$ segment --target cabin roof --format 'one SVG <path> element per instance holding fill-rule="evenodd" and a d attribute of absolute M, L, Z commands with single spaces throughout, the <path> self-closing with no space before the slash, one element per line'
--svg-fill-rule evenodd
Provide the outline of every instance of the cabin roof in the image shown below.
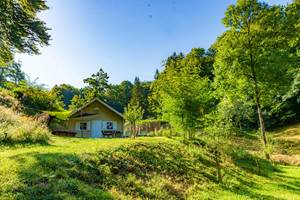
<path fill-rule="evenodd" d="M 98 102 L 103 105 L 116 114 L 121 117 L 124 118 L 123 114 L 122 114 L 110 106 L 109 105 L 98 98 L 94 98 L 94 99 L 87 103 L 82 106 L 74 111 L 70 114 L 70 117 L 72 117 L 88 106 L 95 102 Z"/>

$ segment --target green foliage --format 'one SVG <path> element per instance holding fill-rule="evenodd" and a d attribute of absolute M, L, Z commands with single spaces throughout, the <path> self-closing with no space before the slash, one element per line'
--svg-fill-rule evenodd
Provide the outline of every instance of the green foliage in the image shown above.
<path fill-rule="evenodd" d="M 13 54 L 17 52 L 34 54 L 39 53 L 38 49 L 38 45 L 47 45 L 50 38 L 49 34 L 47 33 L 48 29 L 45 25 L 45 23 L 38 18 L 37 13 L 46 10 L 48 8 L 44 0 L 32 1 L 34 0 L 1 0 L 0 5 L 0 13 L 2 14 L 0 18 L 0 60 L 0 66 L 3 66 L 13 60 Z"/>
<path fill-rule="evenodd" d="M 132 83 L 129 81 L 123 81 L 119 84 L 111 85 L 110 86 L 105 93 L 105 97 L 104 98 L 107 103 L 115 109 L 121 113 L 125 112 L 124 111 L 124 109 L 128 104 L 131 98 L 132 87 L 133 87 Z"/>
<path fill-rule="evenodd" d="M 14 110 L 21 110 L 22 108 L 21 104 L 20 103 L 15 97 L 13 92 L 2 88 L 0 88 L 0 106 L 2 106 L 13 109 Z"/>
<path fill-rule="evenodd" d="M 264 199 L 299 199 L 299 187 L 298 180 L 300 176 L 298 166 L 273 165 L 269 162 L 249 152 L 238 148 L 242 143 L 232 144 L 232 152 L 228 154 L 223 162 L 223 184 L 217 184 L 215 177 L 216 172 L 213 158 L 208 148 L 210 144 L 206 139 L 198 138 L 191 140 L 173 140 L 161 137 L 138 138 L 134 140 L 128 139 L 106 139 L 98 140 L 92 139 L 53 137 L 49 145 L 16 146 L 12 148 L 5 146 L 0 146 L 0 199 L 98 199 L 213 199 Z M 256 147 L 260 145 L 252 139 L 244 140 L 246 144 L 253 142 Z"/>
<path fill-rule="evenodd" d="M 50 133 L 45 125 L 28 117 L 19 114 L 7 108 L 0 106 L 0 143 L 7 143 L 11 144 L 22 143 L 46 143 L 49 139 Z"/>
<path fill-rule="evenodd" d="M 173 127 L 179 131 L 188 132 L 190 137 L 191 137 L 197 129 L 203 127 L 201 117 L 208 113 L 210 109 L 214 104 L 212 93 L 211 82 L 209 78 L 211 75 L 211 71 L 206 67 L 213 67 L 207 64 L 208 57 L 203 49 L 193 49 L 190 53 L 185 56 L 182 54 L 170 56 L 165 64 L 165 69 L 158 76 L 157 80 L 152 84 L 152 88 L 154 96 L 157 100 L 162 118 L 163 119 L 169 121 Z"/>
<path fill-rule="evenodd" d="M 265 131 L 265 121 L 266 115 L 277 102 L 278 97 L 282 97 L 291 86 L 292 78 L 290 71 L 296 67 L 297 59 L 297 55 L 291 52 L 292 48 L 288 44 L 292 36 L 286 32 L 287 27 L 294 27 L 293 23 L 286 15 L 286 7 L 278 6 L 270 6 L 265 3 L 261 3 L 255 0 L 251 1 L 238 0 L 236 4 L 228 7 L 223 22 L 227 29 L 218 39 L 214 46 L 216 52 L 216 56 L 214 65 L 215 73 L 215 87 L 220 96 L 221 104 L 225 105 L 229 100 L 237 98 L 246 104 L 242 107 L 242 112 L 237 108 L 231 110 L 239 112 L 233 112 L 231 117 L 238 125 L 242 120 L 249 122 L 252 114 L 251 105 L 256 105 L 257 115 L 256 119 L 259 123 L 264 145 L 267 147 L 267 139 Z M 231 107 L 237 107 L 241 105 L 236 101 L 231 101 Z"/>
<path fill-rule="evenodd" d="M 71 111 L 46 111 L 47 115 L 48 113 L 49 119 L 48 128 L 51 130 L 65 130 L 67 129 L 66 125 L 66 121 L 68 120 L 71 113 Z"/>
<path fill-rule="evenodd" d="M 272 6 L 256 1 L 237 1 L 237 5 L 232 5 L 227 9 L 223 23 L 228 29 L 217 41 L 214 47 L 217 51 L 216 56 L 215 68 L 216 80 L 215 78 L 216 86 L 223 96 L 231 95 L 233 93 L 245 101 L 251 101 L 258 97 L 262 108 L 269 109 L 275 102 L 276 96 L 283 96 L 290 86 L 292 78 L 289 71 L 296 67 L 295 64 L 296 60 L 295 56 L 290 53 L 291 49 L 288 45 L 290 38 L 286 31 L 287 25 L 293 26 L 285 14 L 285 10 L 280 6 Z"/>
<path fill-rule="evenodd" d="M 140 105 L 139 104 L 135 104 L 129 103 L 125 109 L 124 116 L 125 119 L 129 124 L 131 128 L 131 133 L 134 138 L 135 138 L 137 134 L 136 125 L 143 117 L 144 111 Z"/>
<path fill-rule="evenodd" d="M 60 112 L 54 111 L 47 111 L 47 113 L 51 116 L 56 118 L 60 120 L 64 120 L 63 121 L 68 119 L 71 113 L 70 111 L 64 111 Z"/>
<path fill-rule="evenodd" d="M 144 111 L 143 117 L 145 118 L 150 116 L 151 114 L 148 108 L 148 97 L 150 90 L 150 82 L 143 82 L 137 77 L 135 77 L 134 83 L 132 88 L 131 95 L 130 103 L 133 104 L 137 104 L 141 106 Z"/>
<path fill-rule="evenodd" d="M 12 91 L 15 95 L 18 100 L 20 101 L 24 108 L 24 111 L 28 113 L 29 114 L 33 114 L 38 113 L 42 111 L 49 110 L 55 111 L 62 110 L 62 106 L 61 103 L 55 94 L 51 93 L 47 90 L 41 87 L 37 86 L 33 86 L 29 85 L 25 82 L 21 82 L 20 84 L 10 86 Z"/>
<path fill-rule="evenodd" d="M 10 81 L 11 81 L 16 84 L 17 84 L 21 81 L 24 81 L 25 79 L 25 74 L 21 69 L 21 63 L 19 62 L 11 62 L 13 63 L 7 66 L 0 66 L 0 86 L 3 86 L 5 82 Z"/>
<path fill-rule="evenodd" d="M 64 106 L 65 109 L 69 109 L 70 104 L 71 106 L 71 101 L 75 95 L 79 95 L 80 92 L 79 89 L 76 88 L 70 85 L 66 84 L 62 84 L 60 85 L 56 85 L 51 89 L 50 93 L 53 93 L 59 100 L 63 102 Z M 75 98 L 74 101 L 76 101 Z"/>
<path fill-rule="evenodd" d="M 74 95 L 74 96 L 71 101 L 71 103 L 69 107 L 69 110 L 75 110 L 79 108 L 86 103 L 85 99 L 80 95 Z"/>
<path fill-rule="evenodd" d="M 82 81 L 87 84 L 88 84 L 88 88 L 86 89 L 90 90 L 92 97 L 92 98 L 99 97 L 106 91 L 109 86 L 108 81 L 109 76 L 107 74 L 101 67 L 98 72 L 96 74 L 92 74 L 91 77 L 87 78 Z"/>

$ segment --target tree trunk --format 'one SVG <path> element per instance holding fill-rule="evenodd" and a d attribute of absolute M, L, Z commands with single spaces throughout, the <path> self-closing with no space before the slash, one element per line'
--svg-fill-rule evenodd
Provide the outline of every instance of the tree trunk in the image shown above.
<path fill-rule="evenodd" d="M 214 154 L 216 167 L 217 171 L 217 181 L 220 183 L 222 183 L 222 179 L 221 168 L 220 160 L 221 154 L 218 150 L 215 150 Z"/>
<path fill-rule="evenodd" d="M 3 81 L 4 83 L 4 77 L 3 76 L 4 72 L 4 68 L 2 67 L 0 67 L 0 85 L 1 85 Z"/>
<path fill-rule="evenodd" d="M 257 113 L 259 118 L 260 129 L 264 146 L 264 152 L 267 159 L 270 159 L 270 156 L 268 152 L 266 152 L 267 144 L 267 139 L 266 135 L 265 128 L 264 120 L 261 108 L 260 99 L 260 95 L 258 86 L 256 76 L 254 69 L 253 70 L 253 75 L 255 90 L 255 100 L 257 109 Z"/>
<path fill-rule="evenodd" d="M 264 146 L 264 152 L 267 159 L 270 159 L 270 155 L 266 151 L 267 144 L 267 140 L 266 136 L 265 129 L 264 121 L 261 108 L 260 99 L 260 92 L 259 90 L 257 77 L 255 69 L 255 61 L 253 57 L 251 42 L 251 40 L 249 40 L 250 56 L 250 65 L 252 77 L 254 84 L 255 96 L 255 100 L 257 109 L 257 113 L 259 118 L 260 130 L 261 130 L 262 138 Z M 250 27 L 248 27 L 248 33 L 250 33 Z"/>
<path fill-rule="evenodd" d="M 131 123 L 130 126 L 130 133 L 132 138 L 134 138 L 134 132 L 133 123 Z"/>
<path fill-rule="evenodd" d="M 133 134 L 134 140 L 136 137 L 136 125 L 137 124 L 133 123 Z"/>

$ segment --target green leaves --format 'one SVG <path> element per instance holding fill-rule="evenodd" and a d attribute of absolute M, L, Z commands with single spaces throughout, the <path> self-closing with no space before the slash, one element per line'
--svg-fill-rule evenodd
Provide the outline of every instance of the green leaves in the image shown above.
<path fill-rule="evenodd" d="M 252 101 L 252 103 L 257 96 L 263 109 L 271 108 L 276 102 L 278 96 L 283 96 L 291 85 L 292 79 L 291 70 L 299 65 L 299 61 L 296 57 L 295 43 L 299 37 L 299 31 L 297 35 L 297 23 L 299 23 L 299 8 L 299 3 L 295 2 L 285 7 L 281 6 L 270 6 L 264 3 L 261 3 L 255 0 L 238 0 L 236 5 L 232 5 L 227 9 L 223 23 L 229 29 L 219 37 L 214 46 L 216 50 L 216 55 L 214 67 L 215 71 L 215 81 L 214 85 L 217 89 L 217 93 L 222 101 L 233 96 L 241 99 L 245 102 Z"/>
<path fill-rule="evenodd" d="M 93 97 L 96 97 L 100 95 L 106 91 L 109 86 L 108 81 L 109 76 L 108 75 L 101 67 L 98 72 L 96 74 L 92 74 L 91 77 L 87 78 L 82 81 L 87 84 L 88 84 L 89 90 L 90 88 L 93 92 L 95 96 Z"/>
<path fill-rule="evenodd" d="M 212 77 L 212 57 L 206 53 L 204 49 L 192 49 L 190 53 L 185 56 L 182 54 L 174 54 L 168 58 L 165 64 L 165 68 L 159 75 L 152 85 L 152 89 L 159 103 L 159 108 L 163 119 L 169 121 L 173 127 L 177 129 L 178 131 L 194 133 L 197 128 L 202 126 L 201 120 L 200 118 L 206 114 L 211 107 L 212 99 L 212 94 L 210 80 Z"/>
<path fill-rule="evenodd" d="M 24 53 L 35 54 L 39 54 L 38 45 L 49 45 L 50 36 L 47 31 L 50 29 L 45 26 L 47 25 L 37 17 L 37 13 L 44 10 L 49 9 L 46 5 L 44 0 L 1 0 L 0 3 L 0 14 L 1 12 L 0 21 L 0 65 L 5 65 L 12 60 L 15 52 Z"/>
<path fill-rule="evenodd" d="M 126 121 L 127 121 L 132 124 L 137 122 L 142 119 L 144 111 L 143 110 L 138 104 L 133 104 L 129 103 L 127 107 L 125 109 L 124 116 Z"/>

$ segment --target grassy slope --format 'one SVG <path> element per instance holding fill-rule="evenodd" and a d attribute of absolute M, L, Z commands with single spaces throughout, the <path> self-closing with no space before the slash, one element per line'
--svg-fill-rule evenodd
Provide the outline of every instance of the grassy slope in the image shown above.
<path fill-rule="evenodd" d="M 211 160 L 203 149 L 191 148 L 177 141 L 165 138 L 140 138 L 135 140 L 125 139 L 106 139 L 96 140 L 92 139 L 62 138 L 54 137 L 50 145 L 17 146 L 11 147 L 0 147 L 0 199 L 93 199 L 134 198 L 138 199 L 142 197 L 156 199 L 219 199 L 300 199 L 300 166 L 278 165 L 274 167 L 258 157 L 254 157 L 249 154 L 244 153 L 228 159 L 233 161 L 226 163 L 226 173 L 223 184 L 216 184 L 214 177 L 215 171 Z M 275 152 L 273 157 L 282 162 L 298 164 L 299 152 L 300 125 L 278 130 L 272 133 L 275 143 Z M 238 143 L 246 143 L 254 154 L 259 147 L 254 136 L 245 137 L 237 139 Z M 126 143 L 126 147 L 120 147 Z"/>

